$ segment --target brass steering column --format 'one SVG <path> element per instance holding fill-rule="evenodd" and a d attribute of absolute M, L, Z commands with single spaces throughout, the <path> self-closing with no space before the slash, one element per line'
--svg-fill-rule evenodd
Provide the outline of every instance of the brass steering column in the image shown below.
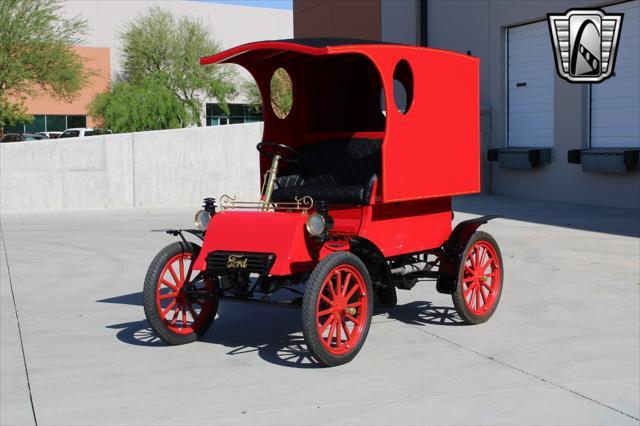
<path fill-rule="evenodd" d="M 262 191 L 262 211 L 267 211 L 269 209 L 277 175 L 279 163 L 281 156 L 275 154 L 273 157 L 270 169 L 265 173 L 264 177 L 264 181 Z"/>

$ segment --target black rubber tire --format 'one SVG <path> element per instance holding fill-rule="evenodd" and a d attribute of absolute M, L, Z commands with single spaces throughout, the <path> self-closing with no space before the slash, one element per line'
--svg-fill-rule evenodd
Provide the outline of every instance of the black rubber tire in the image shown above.
<path fill-rule="evenodd" d="M 302 321 L 303 333 L 307 347 L 313 357 L 324 366 L 335 366 L 347 363 L 353 359 L 361 349 L 369 332 L 374 305 L 374 295 L 370 276 L 364 263 L 354 254 L 347 252 L 337 252 L 329 255 L 319 262 L 313 271 L 306 285 L 302 307 Z M 348 353 L 341 355 L 335 355 L 327 351 L 323 346 L 317 333 L 316 320 L 316 306 L 325 279 L 332 270 L 342 264 L 348 264 L 358 269 L 365 282 L 367 293 L 367 310 L 366 321 L 359 341 Z"/>
<path fill-rule="evenodd" d="M 144 309 L 147 320 L 157 336 L 165 342 L 171 345 L 178 345 L 190 343 L 195 341 L 205 334 L 210 327 L 216 315 L 219 303 L 218 299 L 214 299 L 212 312 L 203 322 L 197 330 L 188 334 L 179 334 L 170 330 L 160 316 L 156 307 L 156 286 L 164 267 L 169 260 L 181 253 L 185 251 L 184 243 L 180 242 L 175 242 L 165 247 L 155 256 L 148 269 L 145 280 L 143 292 L 144 296 Z M 194 243 L 190 243 L 194 261 L 200 252 L 200 247 Z"/>
<path fill-rule="evenodd" d="M 474 325 L 483 323 L 489 320 L 494 313 L 499 303 L 502 291 L 504 287 L 504 270 L 502 256 L 498 245 L 495 239 L 488 233 L 481 231 L 477 231 L 472 236 L 466 246 L 461 256 L 460 264 L 458 270 L 458 276 L 456 288 L 452 295 L 453 304 L 460 318 L 467 324 Z M 500 271 L 500 284 L 497 296 L 491 308 L 485 313 L 481 315 L 477 315 L 469 310 L 464 300 L 463 289 L 464 264 L 468 253 L 472 246 L 479 241 L 483 241 L 488 243 L 493 246 L 498 259 Z"/>

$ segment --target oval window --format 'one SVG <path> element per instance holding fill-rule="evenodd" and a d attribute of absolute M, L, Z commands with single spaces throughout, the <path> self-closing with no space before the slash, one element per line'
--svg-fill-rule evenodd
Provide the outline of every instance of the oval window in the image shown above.
<path fill-rule="evenodd" d="M 413 78 L 411 68 L 406 60 L 400 60 L 395 68 L 393 78 L 393 96 L 396 107 L 401 114 L 406 114 L 411 107 L 413 95 Z"/>
<path fill-rule="evenodd" d="M 273 73 L 270 84 L 270 94 L 271 106 L 274 113 L 278 118 L 282 119 L 286 118 L 291 110 L 293 101 L 292 86 L 292 82 L 290 77 L 286 70 L 282 68 L 279 68 Z"/>

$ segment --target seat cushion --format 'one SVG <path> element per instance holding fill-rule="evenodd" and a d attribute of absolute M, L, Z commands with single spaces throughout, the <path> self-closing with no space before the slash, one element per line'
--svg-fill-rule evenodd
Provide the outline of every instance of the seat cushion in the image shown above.
<path fill-rule="evenodd" d="M 301 161 L 290 166 L 276 181 L 277 187 L 272 196 L 273 201 L 292 201 L 297 197 L 308 195 L 317 200 L 324 200 L 331 203 L 346 204 L 368 204 L 375 178 L 379 172 L 381 161 L 380 150 L 382 143 L 382 139 L 352 138 L 325 141 L 303 147 L 300 151 L 302 156 Z"/>

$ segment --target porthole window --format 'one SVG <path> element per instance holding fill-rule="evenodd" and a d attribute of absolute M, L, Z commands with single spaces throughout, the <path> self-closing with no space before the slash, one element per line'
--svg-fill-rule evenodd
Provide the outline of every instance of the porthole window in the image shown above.
<path fill-rule="evenodd" d="M 283 119 L 287 117 L 291 110 L 293 101 L 292 85 L 292 81 L 286 70 L 282 68 L 279 68 L 273 73 L 270 84 L 270 93 L 271 107 L 274 113 L 278 118 Z"/>
<path fill-rule="evenodd" d="M 406 115 L 412 104 L 413 92 L 413 78 L 411 69 L 407 61 L 401 59 L 395 67 L 393 78 L 393 96 L 395 105 L 399 112 Z"/>

